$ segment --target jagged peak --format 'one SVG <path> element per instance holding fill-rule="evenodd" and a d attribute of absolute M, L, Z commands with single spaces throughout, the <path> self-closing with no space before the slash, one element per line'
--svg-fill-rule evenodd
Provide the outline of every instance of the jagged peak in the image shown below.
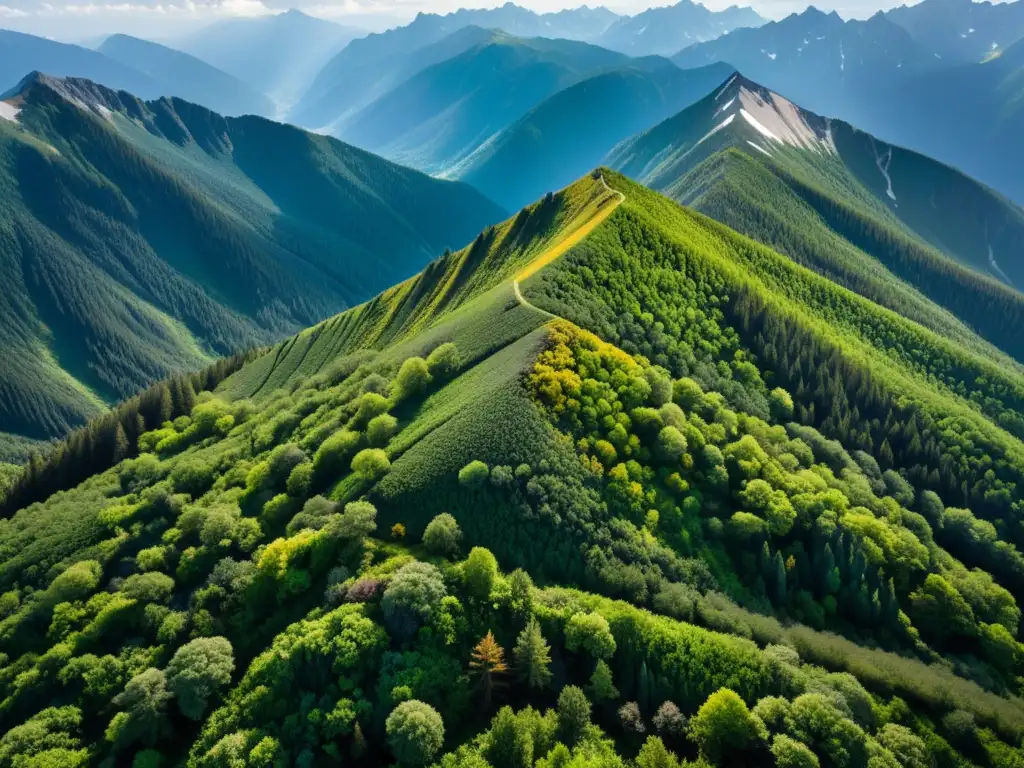
<path fill-rule="evenodd" d="M 706 116 L 710 108 L 711 124 L 697 145 L 726 128 L 738 133 L 737 137 L 743 147 L 749 146 L 765 155 L 771 156 L 773 149 L 785 145 L 819 153 L 832 154 L 836 152 L 828 120 L 800 107 L 782 96 L 736 72 L 705 100 L 702 114 Z"/>

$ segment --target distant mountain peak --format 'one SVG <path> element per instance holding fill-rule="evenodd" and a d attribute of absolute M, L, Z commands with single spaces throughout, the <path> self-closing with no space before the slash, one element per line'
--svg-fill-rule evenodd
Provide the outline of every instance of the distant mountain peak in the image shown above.
<path fill-rule="evenodd" d="M 723 131 L 730 137 L 728 143 L 748 152 L 752 149 L 762 155 L 770 157 L 778 150 L 793 148 L 823 154 L 837 154 L 828 120 L 806 110 L 756 82 L 737 72 L 701 102 L 687 109 L 671 120 L 676 123 L 681 134 L 695 138 L 688 151 L 695 149 Z"/>

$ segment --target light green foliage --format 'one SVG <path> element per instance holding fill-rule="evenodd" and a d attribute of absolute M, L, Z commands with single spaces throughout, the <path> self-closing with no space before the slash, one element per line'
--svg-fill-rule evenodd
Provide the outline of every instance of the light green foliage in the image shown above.
<path fill-rule="evenodd" d="M 441 556 L 451 556 L 457 554 L 462 533 L 454 517 L 447 513 L 443 513 L 432 519 L 424 531 L 423 538 L 423 544 L 430 551 Z"/>
<path fill-rule="evenodd" d="M 819 768 L 820 763 L 817 756 L 805 745 L 784 734 L 777 734 L 772 741 L 771 749 L 777 768 Z"/>
<path fill-rule="evenodd" d="M 494 556 L 487 548 L 475 547 L 471 550 L 463 568 L 463 574 L 468 592 L 474 599 L 485 600 L 489 598 L 498 574 L 497 562 Z"/>
<path fill-rule="evenodd" d="M 480 488 L 487 481 L 490 470 L 486 463 L 479 460 L 474 460 L 466 465 L 459 471 L 458 476 L 459 482 L 463 485 L 469 488 Z"/>
<path fill-rule="evenodd" d="M 676 768 L 680 765 L 678 759 L 666 748 L 662 739 L 656 736 L 651 736 L 646 739 L 635 760 L 637 768 Z"/>
<path fill-rule="evenodd" d="M 426 363 L 431 379 L 444 381 L 450 379 L 458 370 L 462 364 L 461 356 L 456 345 L 448 341 L 438 346 L 427 356 Z"/>
<path fill-rule="evenodd" d="M 577 651 L 587 653 L 597 659 L 606 659 L 611 657 L 616 649 L 616 642 L 611 632 L 607 619 L 599 613 L 576 613 L 570 619 L 566 628 L 566 647 L 571 651 Z"/>
<path fill-rule="evenodd" d="M 711 695 L 702 705 L 690 722 L 689 736 L 699 747 L 703 755 L 714 763 L 755 748 L 766 738 L 764 726 L 749 710 L 741 698 L 732 690 L 723 688 Z"/>
<path fill-rule="evenodd" d="M 166 603 L 170 598 L 175 586 L 174 580 L 163 573 L 150 572 L 152 573 L 138 574 L 134 575 L 125 580 L 120 590 L 125 596 L 142 603 Z"/>
<path fill-rule="evenodd" d="M 352 460 L 352 470 L 366 480 L 375 481 L 384 476 L 390 469 L 390 462 L 386 454 L 382 449 L 362 449 Z"/>
<path fill-rule="evenodd" d="M 590 699 L 595 703 L 599 704 L 603 702 L 617 699 L 620 694 L 614 684 L 611 670 L 606 662 L 602 659 L 598 661 L 590 680 L 587 690 Z"/>
<path fill-rule="evenodd" d="M 410 357 L 403 362 L 396 376 L 392 386 L 393 398 L 398 401 L 416 396 L 425 390 L 431 380 L 431 375 L 426 361 L 418 357 Z"/>
<path fill-rule="evenodd" d="M 366 437 L 371 446 L 381 448 L 386 446 L 397 431 L 398 425 L 397 419 L 393 416 L 389 414 L 381 414 L 371 419 L 367 425 L 366 433 Z"/>
<path fill-rule="evenodd" d="M 178 707 L 185 716 L 195 720 L 201 719 L 209 704 L 218 691 L 230 681 L 234 666 L 233 650 L 229 641 L 221 637 L 195 639 L 177 650 L 166 669 L 168 689 L 174 694 Z"/>
<path fill-rule="evenodd" d="M 413 700 L 403 702 L 397 706 L 387 718 L 386 727 L 389 745 L 400 765 L 413 766 L 422 766 L 430 763 L 443 743 L 445 730 L 443 721 L 439 713 L 427 704 L 420 701 Z"/>

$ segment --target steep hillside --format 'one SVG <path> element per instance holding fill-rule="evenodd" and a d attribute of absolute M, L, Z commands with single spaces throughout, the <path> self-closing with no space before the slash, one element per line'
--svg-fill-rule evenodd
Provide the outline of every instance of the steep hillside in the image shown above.
<path fill-rule="evenodd" d="M 917 154 L 882 142 L 840 121 L 825 119 L 738 75 L 691 108 L 615 148 L 608 161 L 618 169 L 823 273 L 840 283 L 963 344 L 971 345 L 968 327 L 1016 359 L 1024 362 L 1024 339 L 1017 334 L 1024 300 L 1012 286 L 1024 285 L 1024 265 L 1017 256 L 1024 229 L 1024 212 L 992 191 L 948 167 Z"/>
<path fill-rule="evenodd" d="M 1018 1 L 997 3 L 968 0 L 924 0 L 918 4 L 901 6 L 885 12 L 888 19 L 906 29 L 922 50 L 939 56 L 945 62 L 978 63 L 1024 38 L 1024 3 Z"/>
<path fill-rule="evenodd" d="M 662 55 L 669 56 L 692 44 L 715 39 L 740 27 L 758 27 L 766 21 L 750 7 L 731 6 L 721 11 L 713 11 L 701 4 L 685 0 L 681 0 L 676 4 L 664 7 L 650 8 L 632 17 L 623 17 L 610 26 L 595 42 L 602 46 L 634 56 Z"/>
<path fill-rule="evenodd" d="M 327 61 L 345 47 L 350 41 L 363 35 L 363 31 L 309 16 L 293 9 L 285 13 L 270 16 L 230 18 L 173 42 L 174 46 L 232 75 L 272 98 L 283 115 L 298 100 Z"/>
<path fill-rule="evenodd" d="M 445 172 L 544 99 L 598 71 L 622 64 L 626 57 L 586 43 L 540 38 L 524 39 L 493 32 L 487 41 L 443 62 L 424 69 L 353 116 L 337 134 L 345 140 L 403 164 L 431 173 Z"/>
<path fill-rule="evenodd" d="M 561 188 L 593 167 L 618 143 L 633 134 L 646 129 L 703 97 L 722 83 L 731 72 L 729 65 L 719 64 L 693 70 L 680 70 L 665 59 L 653 58 L 630 61 L 628 65 L 587 79 L 563 90 L 543 101 L 514 123 L 486 142 L 447 174 L 449 178 L 458 178 L 471 184 L 507 208 L 515 209 L 551 190 Z"/>
<path fill-rule="evenodd" d="M 168 86 L 162 95 L 173 96 L 201 105 L 227 116 L 250 114 L 272 116 L 276 108 L 268 98 L 240 80 L 188 54 L 148 41 L 125 35 L 111 35 L 96 50 L 108 57 L 145 74 Z"/>
<path fill-rule="evenodd" d="M 1024 479 L 1024 445 L 995 424 L 1024 407 L 1012 372 L 840 287 L 754 242 L 605 169 L 481 232 L 472 245 L 438 259 L 416 277 L 265 352 L 199 398 L 188 415 L 148 413 L 124 460 L 0 524 L 0 650 L 8 660 L 0 676 L 0 754 L 69 763 L 312 764 L 678 766 L 680 758 L 712 765 L 1014 765 L 1024 727 L 1019 632 L 1022 561 L 1018 483 Z M 947 383 L 952 370 L 968 390 L 990 399 L 975 403 Z M 39 466 L 27 483 L 61 481 Z"/>
<path fill-rule="evenodd" d="M 87 78 L 111 88 L 127 90 L 144 98 L 157 98 L 164 95 L 169 95 L 157 80 L 98 52 L 83 47 L 56 42 L 37 36 L 0 29 L 0 93 L 10 90 L 31 72 L 41 71 L 56 77 L 69 76 Z"/>
<path fill-rule="evenodd" d="M 0 431 L 37 439 L 58 437 L 105 406 L 176 370 L 194 368 L 205 360 L 278 338 L 359 301 L 412 272 L 447 246 L 465 242 L 483 225 L 500 217 L 498 208 L 469 187 L 434 180 L 328 138 L 257 118 L 226 118 L 177 99 L 145 102 L 82 80 L 56 80 L 35 74 L 0 102 L 0 233 L 5 289 L 1 325 L 6 353 L 0 376 Z"/>

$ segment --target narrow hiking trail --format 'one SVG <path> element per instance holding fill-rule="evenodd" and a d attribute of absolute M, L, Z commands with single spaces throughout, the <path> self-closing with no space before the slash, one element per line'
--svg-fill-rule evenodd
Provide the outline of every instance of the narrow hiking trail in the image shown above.
<path fill-rule="evenodd" d="M 534 310 L 551 319 L 560 319 L 556 315 L 533 305 L 522 295 L 520 287 L 520 280 L 526 279 L 554 261 L 584 239 L 599 225 L 626 199 L 623 193 L 608 186 L 602 174 L 599 179 L 606 192 L 614 196 L 614 203 L 610 205 L 602 204 L 592 217 L 568 236 L 542 253 L 521 271 L 512 281 L 514 295 L 520 305 Z"/>

